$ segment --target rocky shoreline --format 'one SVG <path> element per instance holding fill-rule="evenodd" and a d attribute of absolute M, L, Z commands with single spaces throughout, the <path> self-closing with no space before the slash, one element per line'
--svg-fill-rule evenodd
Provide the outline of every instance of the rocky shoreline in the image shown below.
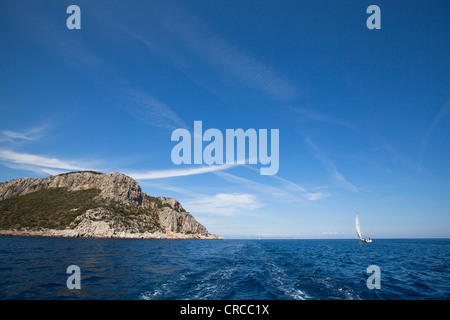
<path fill-rule="evenodd" d="M 206 235 L 194 234 L 172 233 L 166 233 L 158 232 L 152 233 L 148 232 L 140 233 L 131 233 L 127 232 L 113 233 L 87 235 L 75 230 L 54 230 L 51 229 L 47 230 L 0 230 L 0 236 L 16 236 L 39 237 L 53 237 L 76 238 L 82 238 L 125 239 L 159 239 L 182 240 L 223 240 L 223 237 L 210 234 Z"/>

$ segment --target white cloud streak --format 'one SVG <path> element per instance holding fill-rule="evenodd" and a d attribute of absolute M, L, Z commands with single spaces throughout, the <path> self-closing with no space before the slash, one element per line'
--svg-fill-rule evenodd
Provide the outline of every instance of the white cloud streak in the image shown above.
<path fill-rule="evenodd" d="M 0 16 L 28 36 L 35 42 L 80 73 L 88 77 L 90 81 L 109 89 L 113 89 L 119 100 L 124 100 L 118 107 L 125 111 L 138 120 L 154 127 L 162 127 L 172 129 L 179 127 L 186 127 L 184 123 L 168 105 L 143 90 L 136 90 L 132 82 L 127 78 L 101 55 L 90 49 L 84 40 L 78 37 L 67 37 L 67 29 L 60 28 L 52 22 L 53 20 L 48 18 L 49 12 L 36 3 L 28 2 L 27 7 L 32 14 L 28 14 L 22 19 L 16 18 L 24 16 L 22 5 L 8 6 L 6 12 L 0 12 Z M 9 132 L 3 132 L 4 137 L 0 136 L 0 141 L 19 139 L 18 135 L 14 136 Z M 107 9 L 101 6 L 96 11 L 104 13 Z M 22 141 L 28 136 L 23 135 Z M 21 23 L 25 20 L 29 23 Z M 95 16 L 97 13 L 92 12 Z"/>
<path fill-rule="evenodd" d="M 186 176 L 195 175 L 213 172 L 226 170 L 236 165 L 234 164 L 225 164 L 223 165 L 208 166 L 198 167 L 194 167 L 183 169 L 154 170 L 142 171 L 130 171 L 126 173 L 128 175 L 133 178 L 137 180 L 141 180 L 160 179 L 166 178 Z"/>
<path fill-rule="evenodd" d="M 309 147 L 314 157 L 320 161 L 330 175 L 335 183 L 337 185 L 343 188 L 354 192 L 358 192 L 358 188 L 345 179 L 345 178 L 337 169 L 333 161 L 328 158 L 317 145 L 313 143 L 310 137 L 306 137 L 305 140 L 306 145 Z"/>
<path fill-rule="evenodd" d="M 297 107 L 291 107 L 290 110 L 301 118 L 310 121 L 328 124 L 339 126 L 346 127 L 350 129 L 354 129 L 355 125 L 349 121 L 342 119 L 326 114 L 322 113 L 309 109 Z"/>
<path fill-rule="evenodd" d="M 249 183 L 255 186 L 255 188 L 261 188 L 268 191 L 269 193 L 274 191 L 273 187 L 281 191 L 285 194 L 295 198 L 299 197 L 304 200 L 308 200 L 313 201 L 318 200 L 329 197 L 330 195 L 326 193 L 318 192 L 314 192 L 307 189 L 291 181 L 281 177 L 277 175 L 268 175 L 267 178 L 269 178 L 280 181 L 282 185 L 279 187 L 274 187 L 252 181 L 234 176 L 234 180 Z M 255 171 L 259 171 L 251 166 L 246 165 L 245 167 L 249 169 Z M 229 179 L 231 175 L 228 174 Z"/>
<path fill-rule="evenodd" d="M 32 140 L 35 138 L 26 135 L 26 134 L 15 132 L 8 130 L 4 130 L 1 132 L 2 138 L 1 136 L 0 141 L 5 141 L 24 140 Z"/>
<path fill-rule="evenodd" d="M 220 193 L 213 196 L 208 196 L 191 201 L 185 202 L 185 207 L 190 209 L 189 211 L 197 213 L 206 213 L 224 216 L 235 216 L 240 213 L 259 208 L 263 205 L 259 202 L 258 202 L 255 196 L 251 194 L 242 194 L 236 193 L 232 194 L 228 193 Z"/>
<path fill-rule="evenodd" d="M 47 173 L 60 172 L 53 169 L 72 170 L 93 170 L 90 168 L 73 163 L 65 161 L 55 158 L 51 158 L 43 156 L 26 153 L 21 153 L 9 150 L 0 150 L 0 161 L 4 161 L 11 164 L 30 166 L 34 167 L 36 171 L 38 166 L 40 171 Z"/>
<path fill-rule="evenodd" d="M 252 180 L 237 176 L 229 173 L 223 172 L 216 172 L 215 174 L 225 180 L 231 182 L 239 184 L 247 188 L 256 192 L 264 194 L 265 197 L 282 199 L 285 201 L 302 202 L 306 200 L 310 201 L 319 200 L 327 197 L 330 195 L 321 193 L 310 192 L 292 182 L 285 180 L 281 178 L 279 180 L 283 182 L 281 186 L 274 186 L 262 183 L 256 182 Z"/>
<path fill-rule="evenodd" d="M 34 141 L 40 139 L 43 135 L 45 131 L 49 129 L 49 124 L 44 124 L 42 125 L 33 127 L 33 128 L 24 131 L 10 130 L 5 129 L 0 132 L 0 142 L 14 143 L 15 144 L 26 142 Z"/>
<path fill-rule="evenodd" d="M 187 126 L 168 105 L 143 91 L 133 90 L 126 90 L 128 95 L 134 103 L 121 107 L 125 110 L 139 120 L 143 121 L 152 126 L 156 126 L 171 129 L 175 129 L 181 127 L 186 128 Z"/>
<path fill-rule="evenodd" d="M 434 118 L 427 131 L 422 139 L 420 146 L 419 153 L 419 168 L 421 167 L 423 159 L 424 154 L 430 139 L 436 129 L 439 125 L 450 112 L 450 99 L 441 109 L 437 115 Z"/>
<path fill-rule="evenodd" d="M 165 52 L 170 52 L 184 50 L 187 56 L 195 57 L 208 64 L 224 75 L 231 77 L 233 81 L 237 81 L 266 94 L 276 100 L 286 101 L 295 98 L 297 94 L 297 88 L 282 77 L 271 67 L 245 52 L 215 32 L 198 17 L 188 10 L 172 3 L 163 2 L 155 7 L 149 8 L 149 12 L 157 12 L 152 16 L 154 21 L 162 32 L 166 33 L 166 37 L 171 39 L 171 43 L 165 43 L 158 39 L 159 43 L 154 43 L 149 35 L 128 30 L 131 35 L 146 46 L 156 54 L 160 55 Z M 182 65 L 186 61 L 172 54 L 172 61 L 183 60 Z"/>

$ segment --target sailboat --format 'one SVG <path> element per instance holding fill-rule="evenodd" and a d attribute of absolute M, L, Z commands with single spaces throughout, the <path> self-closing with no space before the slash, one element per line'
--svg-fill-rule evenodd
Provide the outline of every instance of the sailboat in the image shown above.
<path fill-rule="evenodd" d="M 355 225 L 358 237 L 362 242 L 371 243 L 372 241 L 372 239 L 368 238 L 364 238 L 362 233 L 360 224 L 359 219 L 359 215 L 357 211 L 357 213 L 355 223 Z"/>

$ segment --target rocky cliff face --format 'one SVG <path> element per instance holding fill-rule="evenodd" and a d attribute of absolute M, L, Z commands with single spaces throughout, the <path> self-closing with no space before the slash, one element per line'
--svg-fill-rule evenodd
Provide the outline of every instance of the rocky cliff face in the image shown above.
<path fill-rule="evenodd" d="M 143 194 L 139 185 L 135 180 L 125 175 L 118 173 L 114 173 L 104 174 L 95 172 L 83 171 L 57 175 L 43 179 L 39 178 L 23 178 L 12 180 L 8 182 L 0 184 L 0 201 L 10 197 L 17 196 L 44 189 L 55 188 L 65 188 L 70 191 L 74 191 L 92 189 L 97 189 L 101 190 L 99 197 L 110 200 L 113 200 L 125 204 L 131 204 L 142 205 L 143 201 Z"/>
<path fill-rule="evenodd" d="M 213 235 L 190 214 L 186 212 L 179 202 L 174 199 L 162 197 L 157 198 L 146 195 L 136 181 L 125 175 L 118 173 L 105 174 L 94 172 L 85 171 L 83 172 L 75 172 L 53 176 L 44 179 L 38 178 L 21 178 L 0 184 L 0 203 L 4 204 L 0 209 L 0 217 L 4 223 L 0 229 L 0 234 L 18 234 L 52 236 L 94 237 L 147 238 L 221 239 Z M 90 204 L 88 208 L 78 204 L 71 208 L 65 208 L 61 214 L 77 215 L 71 222 L 58 229 L 45 227 L 41 225 L 30 227 L 17 225 L 13 220 L 18 220 L 17 215 L 18 208 L 31 196 L 53 189 L 61 190 L 69 197 L 74 197 L 84 190 L 94 190 L 98 191 L 93 199 L 88 199 Z M 60 207 L 51 210 L 61 212 Z M 32 209 L 25 214 L 33 214 Z M 14 225 L 14 229 L 5 227 Z"/>

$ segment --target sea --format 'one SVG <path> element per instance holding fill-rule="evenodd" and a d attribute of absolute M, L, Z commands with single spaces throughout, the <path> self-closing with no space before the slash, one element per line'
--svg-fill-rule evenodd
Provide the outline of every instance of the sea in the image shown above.
<path fill-rule="evenodd" d="M 173 240 L 18 237 L 2 236 L 0 240 L 0 300 L 51 300 L 55 299 L 98 300 L 436 300 L 450 300 L 450 239 L 374 239 L 372 243 L 362 243 L 357 240 L 274 240 L 270 239 L 252 240 Z M 79 288 L 68 288 L 78 281 Z M 78 267 L 79 272 L 73 271 L 70 266 Z"/>

